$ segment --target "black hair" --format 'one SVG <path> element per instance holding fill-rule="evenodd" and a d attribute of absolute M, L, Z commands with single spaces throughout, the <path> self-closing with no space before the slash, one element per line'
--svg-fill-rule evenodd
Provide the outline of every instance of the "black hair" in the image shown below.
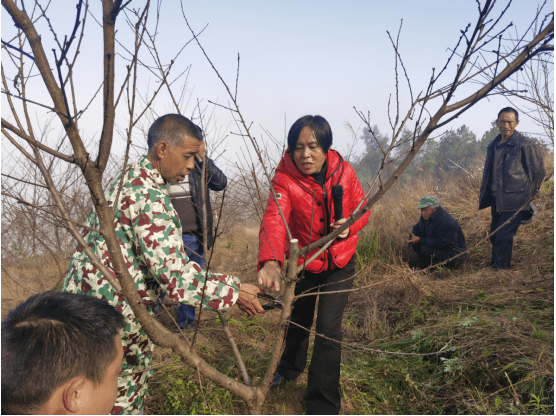
<path fill-rule="evenodd" d="M 76 376 L 83 375 L 95 384 L 103 380 L 107 368 L 116 358 L 118 350 L 114 340 L 119 331 L 125 324 L 123 315 L 105 300 L 90 296 L 61 292 L 47 291 L 31 297 L 8 313 L 2 321 L 1 330 L 1 414 L 30 414 L 38 411 L 48 400 L 59 386 Z"/>
<path fill-rule="evenodd" d="M 511 107 L 506 107 L 499 111 L 498 115 L 497 120 L 499 119 L 501 114 L 504 113 L 509 112 L 513 112 L 515 115 L 516 121 L 519 121 L 519 114 L 517 110 L 515 108 Z"/>
<path fill-rule="evenodd" d="M 161 140 L 171 145 L 180 145 L 184 140 L 186 135 L 193 137 L 203 142 L 203 134 L 202 129 L 185 117 L 178 114 L 168 114 L 156 119 L 149 129 L 147 140 L 149 153 L 154 150 L 156 146 Z"/>
<path fill-rule="evenodd" d="M 291 127 L 288 134 L 288 148 L 291 154 L 295 151 L 298 139 L 302 129 L 305 127 L 309 127 L 314 133 L 319 144 L 325 153 L 327 153 L 332 144 L 333 138 L 331 129 L 329 123 L 322 116 L 316 115 L 317 116 L 306 115 L 306 116 L 299 118 Z"/>

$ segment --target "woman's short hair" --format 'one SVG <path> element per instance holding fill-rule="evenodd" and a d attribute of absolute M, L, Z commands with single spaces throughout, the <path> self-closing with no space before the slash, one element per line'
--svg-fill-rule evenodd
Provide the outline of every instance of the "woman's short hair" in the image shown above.
<path fill-rule="evenodd" d="M 153 151 L 159 142 L 164 141 L 168 144 L 176 146 L 181 144 L 185 138 L 185 136 L 191 136 L 203 142 L 203 134 L 202 129 L 185 117 L 178 114 L 167 114 L 157 119 L 150 127 L 148 133 L 148 149 L 149 153 Z"/>
<path fill-rule="evenodd" d="M 291 154 L 295 151 L 298 139 L 302 129 L 305 127 L 309 127 L 314 133 L 319 144 L 325 153 L 327 153 L 332 144 L 333 138 L 330 126 L 326 119 L 319 115 L 311 116 L 309 114 L 298 119 L 291 127 L 288 134 L 288 148 Z"/>

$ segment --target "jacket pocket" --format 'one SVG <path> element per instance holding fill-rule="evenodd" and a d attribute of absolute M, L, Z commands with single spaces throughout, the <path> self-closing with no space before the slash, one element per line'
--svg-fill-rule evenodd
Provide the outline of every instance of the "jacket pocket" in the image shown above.
<path fill-rule="evenodd" d="M 506 193 L 514 193 L 525 192 L 526 188 L 522 181 L 521 183 L 510 183 L 506 184 L 504 191 Z"/>

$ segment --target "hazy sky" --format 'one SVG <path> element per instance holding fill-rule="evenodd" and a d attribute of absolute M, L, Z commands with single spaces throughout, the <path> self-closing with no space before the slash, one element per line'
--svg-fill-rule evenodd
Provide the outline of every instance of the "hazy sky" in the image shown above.
<path fill-rule="evenodd" d="M 475 0 L 418 0 L 362 1 L 299 0 L 263 1 L 204 0 L 200 1 L 183 1 L 186 17 L 196 32 L 209 25 L 198 38 L 222 76 L 233 90 L 235 86 L 238 52 L 241 57 L 238 98 L 245 119 L 254 126 L 253 131 L 257 138 L 264 137 L 262 127 L 282 142 L 286 131 L 296 119 L 306 114 L 320 114 L 330 122 L 334 135 L 334 147 L 342 148 L 342 144 L 351 140 L 351 133 L 345 126 L 348 122 L 357 130 L 361 125 L 353 107 L 371 115 L 371 123 L 378 125 L 382 133 L 390 133 L 387 110 L 389 95 L 395 93 L 394 52 L 386 30 L 395 38 L 403 18 L 399 47 L 415 95 L 425 90 L 433 68 L 439 69 L 443 67 L 463 28 L 477 19 L 477 6 Z M 190 43 L 176 61 L 175 76 L 190 66 L 187 95 L 191 98 L 185 115 L 191 114 L 198 99 L 206 106 L 209 100 L 225 104 L 229 101 L 223 86 L 195 43 Z M 184 22 L 179 0 L 163 1 L 160 11 L 161 21 L 158 31 L 162 60 L 168 60 L 191 35 Z M 77 88 L 82 95 L 82 103 L 88 102 L 101 81 L 100 56 L 101 32 L 90 18 L 88 23 L 95 34 L 86 41 L 76 71 L 78 78 Z M 466 123 L 478 138 L 489 128 L 499 109 L 510 103 L 500 97 L 489 101 L 484 100 L 446 127 L 455 129 Z M 505 24 L 513 22 L 519 33 L 525 32 L 542 0 L 516 0 L 503 20 Z M 66 0 L 54 0 L 50 10 L 51 19 L 70 30 L 76 12 Z M 81 123 L 87 137 L 97 137 L 101 129 L 101 105 L 98 99 L 92 104 L 94 116 Z M 230 122 L 229 112 L 219 109 L 215 112 L 220 130 L 219 136 L 236 129 Z M 242 142 L 238 136 L 228 135 L 226 142 L 226 158 L 232 160 Z M 139 90 L 157 85 L 154 78 L 144 71 L 138 80 Z M 400 101 L 402 113 L 407 111 L 409 102 L 405 80 L 400 72 L 400 82 L 403 87 Z M 172 110 L 167 95 L 156 101 L 156 113 L 161 114 Z M 4 10 L 2 16 L 2 40 L 14 27 Z M 519 130 L 541 134 L 540 129 L 523 117 Z M 90 7 L 98 17 L 99 5 L 95 0 Z M 447 84 L 454 73 L 453 67 L 443 79 Z M 120 17 L 118 23 L 120 30 L 125 30 L 125 21 Z M 43 25 L 43 40 L 52 36 Z M 125 61 L 118 57 L 120 76 Z M 553 10 L 553 3 L 549 2 L 543 14 Z M 116 139 L 116 149 L 121 149 L 123 139 Z M 124 123 L 117 119 L 120 128 L 125 128 Z M 139 133 L 135 139 L 138 144 L 141 140 Z M 129 7 L 140 6 L 133 1 Z"/>

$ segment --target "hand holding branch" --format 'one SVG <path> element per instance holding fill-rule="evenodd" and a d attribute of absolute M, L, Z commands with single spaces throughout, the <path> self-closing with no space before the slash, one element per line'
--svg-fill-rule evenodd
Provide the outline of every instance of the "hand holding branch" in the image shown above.
<path fill-rule="evenodd" d="M 348 220 L 344 218 L 341 219 L 329 225 L 335 230 L 338 228 Z M 349 234 L 350 230 L 349 226 L 348 228 L 341 233 L 338 237 L 338 238 L 343 239 L 347 238 Z"/>
<path fill-rule="evenodd" d="M 281 270 L 279 264 L 275 261 L 267 261 L 259 272 L 258 277 L 258 281 L 260 286 L 270 288 L 275 291 L 280 291 L 280 284 Z"/>

